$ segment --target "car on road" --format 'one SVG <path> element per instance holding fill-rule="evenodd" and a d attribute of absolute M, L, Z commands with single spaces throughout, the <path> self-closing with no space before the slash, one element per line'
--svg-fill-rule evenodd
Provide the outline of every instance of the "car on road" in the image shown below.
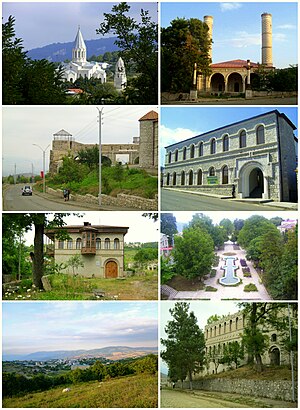
<path fill-rule="evenodd" d="M 24 186 L 22 189 L 22 196 L 28 195 L 32 196 L 32 190 L 31 186 L 27 185 L 28 186 Z"/>

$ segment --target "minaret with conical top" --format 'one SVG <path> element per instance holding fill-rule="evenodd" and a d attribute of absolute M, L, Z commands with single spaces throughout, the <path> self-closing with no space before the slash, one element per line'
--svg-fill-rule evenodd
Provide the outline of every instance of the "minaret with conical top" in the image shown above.
<path fill-rule="evenodd" d="M 82 34 L 80 30 L 80 25 L 78 28 L 78 31 L 75 39 L 74 46 L 72 50 L 72 62 L 77 63 L 85 63 L 86 61 L 86 47 Z"/>

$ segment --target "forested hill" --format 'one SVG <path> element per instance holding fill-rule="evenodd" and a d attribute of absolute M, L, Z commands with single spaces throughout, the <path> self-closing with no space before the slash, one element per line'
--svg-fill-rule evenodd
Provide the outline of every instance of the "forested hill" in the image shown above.
<path fill-rule="evenodd" d="M 74 41 L 71 42 L 63 43 L 54 43 L 47 45 L 43 47 L 32 49 L 28 51 L 27 56 L 31 58 L 36 60 L 45 59 L 52 62 L 62 62 L 67 59 L 72 60 L 72 50 L 74 43 Z M 86 40 L 85 42 L 87 49 L 87 58 L 88 58 L 94 55 L 102 55 L 106 52 L 110 52 L 117 51 L 118 47 L 113 43 L 116 39 L 114 36 L 109 38 L 104 38 L 93 40 Z"/>

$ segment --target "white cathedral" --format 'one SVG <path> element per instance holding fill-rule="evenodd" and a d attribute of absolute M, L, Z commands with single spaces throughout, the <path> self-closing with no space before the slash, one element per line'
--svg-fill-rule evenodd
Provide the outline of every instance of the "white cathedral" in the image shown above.
<path fill-rule="evenodd" d="M 62 63 L 63 68 L 64 70 L 63 74 L 63 78 L 67 81 L 74 82 L 80 77 L 89 79 L 92 78 L 100 79 L 102 83 L 106 83 L 106 74 L 105 70 L 108 65 L 107 63 L 89 62 L 86 59 L 87 51 L 85 43 L 79 26 L 72 51 L 72 61 L 68 63 Z"/>

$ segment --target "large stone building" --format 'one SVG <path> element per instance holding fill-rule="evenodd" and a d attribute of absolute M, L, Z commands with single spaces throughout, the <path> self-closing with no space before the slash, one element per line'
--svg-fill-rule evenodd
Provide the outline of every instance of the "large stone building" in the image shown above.
<path fill-rule="evenodd" d="M 195 191 L 217 194 L 224 196 L 232 196 L 232 185 L 235 185 L 236 197 L 241 198 L 261 198 L 265 200 L 284 201 L 297 201 L 296 166 L 297 140 L 293 132 L 296 128 L 286 115 L 274 110 L 205 133 L 171 145 L 166 147 L 166 156 L 163 183 L 165 187 L 187 189 Z"/>
<path fill-rule="evenodd" d="M 127 227 L 92 225 L 87 222 L 80 226 L 67 226 L 59 229 L 65 231 L 69 235 L 69 239 L 65 240 L 61 240 L 57 238 L 57 229 L 47 229 L 45 234 L 49 239 L 47 245 L 47 254 L 53 257 L 56 263 L 65 265 L 72 256 L 79 255 L 84 266 L 77 268 L 75 273 L 87 277 L 116 278 L 125 276 L 124 267 L 124 237 L 129 228 Z M 73 273 L 72 268 L 68 267 L 65 272 L 71 274 Z"/>
<path fill-rule="evenodd" d="M 212 359 L 207 366 L 204 373 L 216 373 L 216 368 L 215 363 L 218 363 L 218 360 L 222 358 L 225 346 L 231 343 L 237 343 L 241 346 L 242 337 L 245 327 L 247 319 L 246 319 L 242 310 L 236 313 L 226 316 L 218 320 L 206 325 L 204 330 L 206 355 Z M 280 332 L 274 328 L 268 327 L 262 329 L 267 338 L 267 349 L 262 356 L 263 363 L 267 365 L 288 365 L 290 359 L 288 353 L 282 348 L 282 336 Z M 218 373 L 228 369 L 228 365 L 219 363 L 217 369 Z M 247 364 L 248 358 L 246 353 L 245 357 L 241 364 Z M 291 309 L 291 315 L 294 313 Z M 296 321 L 296 318 L 291 319 Z"/>
<path fill-rule="evenodd" d="M 255 76 L 255 72 L 260 67 L 266 70 L 273 70 L 272 45 L 272 15 L 268 13 L 263 13 L 261 16 L 261 24 L 262 30 L 261 35 L 262 37 L 261 59 L 261 64 L 247 60 L 239 59 L 210 64 L 211 73 L 206 76 L 199 72 L 197 74 L 197 83 L 196 88 L 199 93 L 219 93 L 234 94 L 245 93 L 247 87 L 251 82 L 251 78 Z M 207 34 L 212 41 L 213 35 L 213 16 L 204 16 L 203 22 L 207 24 L 209 30 Z M 209 51 L 209 56 L 212 61 L 212 45 Z"/>
<path fill-rule="evenodd" d="M 157 175 L 158 169 L 158 115 L 155 111 L 151 111 L 139 119 L 140 128 L 138 137 L 133 137 L 132 144 L 102 144 L 102 156 L 107 158 L 113 165 L 119 162 L 127 163 L 146 170 Z M 49 173 L 53 174 L 57 173 L 59 168 L 63 162 L 63 157 L 68 156 L 76 158 L 80 150 L 94 147 L 96 144 L 85 144 L 75 141 L 75 138 L 67 131 L 63 129 L 53 134 L 52 148 L 50 151 Z"/>
<path fill-rule="evenodd" d="M 67 81 L 71 82 L 75 82 L 80 77 L 89 79 L 92 78 L 100 79 L 102 83 L 106 83 L 106 74 L 105 69 L 108 65 L 106 63 L 90 62 L 86 60 L 87 56 L 87 51 L 86 47 L 80 28 L 78 28 L 77 34 L 75 39 L 74 46 L 72 50 L 72 61 L 68 63 L 62 63 L 63 69 L 63 78 Z"/>

